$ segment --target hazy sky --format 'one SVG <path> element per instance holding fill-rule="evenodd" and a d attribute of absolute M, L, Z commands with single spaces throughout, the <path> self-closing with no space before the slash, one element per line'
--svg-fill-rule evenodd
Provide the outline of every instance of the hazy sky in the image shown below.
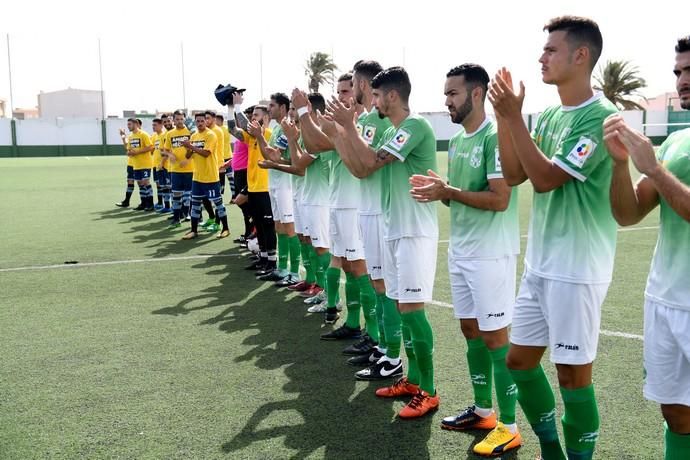
<path fill-rule="evenodd" d="M 14 107 L 35 107 L 37 92 L 67 88 L 99 89 L 98 41 L 100 37 L 107 113 L 121 115 L 122 109 L 167 110 L 182 107 L 183 99 L 180 44 L 184 43 L 186 102 L 189 108 L 219 107 L 211 94 L 217 83 L 233 83 L 247 88 L 247 103 L 260 98 L 260 44 L 263 49 L 263 97 L 275 91 L 287 92 L 296 85 L 305 88 L 304 61 L 313 50 L 333 53 L 339 69 L 348 70 L 357 59 L 376 59 L 385 67 L 405 64 L 412 81 L 411 107 L 416 111 L 443 110 L 443 84 L 447 70 L 466 61 L 482 64 L 492 75 L 499 66 L 506 65 L 527 85 L 526 111 L 533 112 L 558 101 L 555 89 L 541 82 L 538 59 L 546 36 L 541 27 L 549 18 L 566 13 L 589 16 L 599 23 L 605 40 L 601 63 L 609 59 L 628 59 L 638 66 L 649 86 L 644 92 L 647 97 L 674 90 L 673 61 L 675 39 L 690 32 L 682 1 L 658 0 L 641 7 L 630 3 L 582 0 L 578 2 L 553 0 L 521 2 L 498 0 L 492 2 L 408 1 L 237 1 L 194 1 L 132 2 L 64 0 L 60 1 L 4 2 L 0 19 L 0 98 L 9 100 L 9 88 L 6 33 L 10 34 Z M 330 94 L 330 86 L 321 90 Z"/>

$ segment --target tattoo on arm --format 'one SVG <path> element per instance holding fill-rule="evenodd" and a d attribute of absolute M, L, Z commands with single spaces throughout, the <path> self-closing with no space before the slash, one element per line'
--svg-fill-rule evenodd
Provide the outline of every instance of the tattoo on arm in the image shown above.
<path fill-rule="evenodd" d="M 244 130 L 246 130 L 249 123 L 249 121 L 245 114 L 241 112 L 235 114 L 237 123 L 240 128 Z"/>

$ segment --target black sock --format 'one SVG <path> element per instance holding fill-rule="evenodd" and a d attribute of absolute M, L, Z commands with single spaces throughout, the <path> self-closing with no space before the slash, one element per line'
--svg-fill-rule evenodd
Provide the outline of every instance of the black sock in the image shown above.
<path fill-rule="evenodd" d="M 212 203 L 208 199 L 204 199 L 203 202 L 204 209 L 206 210 L 211 220 L 215 219 L 215 215 Z"/>
<path fill-rule="evenodd" d="M 222 230 L 225 231 L 229 231 L 229 227 L 228 223 L 227 216 L 225 216 L 220 218 L 220 222 L 222 223 Z"/>

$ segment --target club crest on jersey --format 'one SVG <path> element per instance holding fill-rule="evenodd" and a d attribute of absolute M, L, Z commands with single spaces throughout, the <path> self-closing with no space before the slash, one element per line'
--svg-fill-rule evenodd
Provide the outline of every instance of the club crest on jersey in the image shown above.
<path fill-rule="evenodd" d="M 177 148 L 182 147 L 182 142 L 189 140 L 189 136 L 188 135 L 184 135 L 182 136 L 175 136 L 171 138 L 171 145 L 173 148 Z"/>
<path fill-rule="evenodd" d="M 141 140 L 137 138 L 134 138 L 130 139 L 130 148 L 135 149 L 140 148 L 141 146 Z"/>
<path fill-rule="evenodd" d="M 410 137 L 410 133 L 403 129 L 399 129 L 391 141 L 390 144 L 395 150 L 400 151 L 405 144 L 406 144 Z"/>
<path fill-rule="evenodd" d="M 469 161 L 471 167 L 475 168 L 479 168 L 481 166 L 483 153 L 483 149 L 481 146 L 477 146 L 473 148 Z"/>
<path fill-rule="evenodd" d="M 362 133 L 361 134 L 362 137 L 368 145 L 371 145 L 374 139 L 376 131 L 376 127 L 372 126 L 365 126 Z"/>
<path fill-rule="evenodd" d="M 582 135 L 580 138 L 567 156 L 567 160 L 576 166 L 580 168 L 584 165 L 586 161 L 592 154 L 596 148 L 597 144 L 591 139 Z"/>

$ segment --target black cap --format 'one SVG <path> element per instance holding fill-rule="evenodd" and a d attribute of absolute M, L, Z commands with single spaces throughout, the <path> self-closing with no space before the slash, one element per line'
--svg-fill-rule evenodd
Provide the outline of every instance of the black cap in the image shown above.
<path fill-rule="evenodd" d="M 224 106 L 228 104 L 228 102 L 232 100 L 233 93 L 241 93 L 247 90 L 244 88 L 239 88 L 230 84 L 225 85 L 219 84 L 215 90 L 214 94 L 219 103 Z"/>

